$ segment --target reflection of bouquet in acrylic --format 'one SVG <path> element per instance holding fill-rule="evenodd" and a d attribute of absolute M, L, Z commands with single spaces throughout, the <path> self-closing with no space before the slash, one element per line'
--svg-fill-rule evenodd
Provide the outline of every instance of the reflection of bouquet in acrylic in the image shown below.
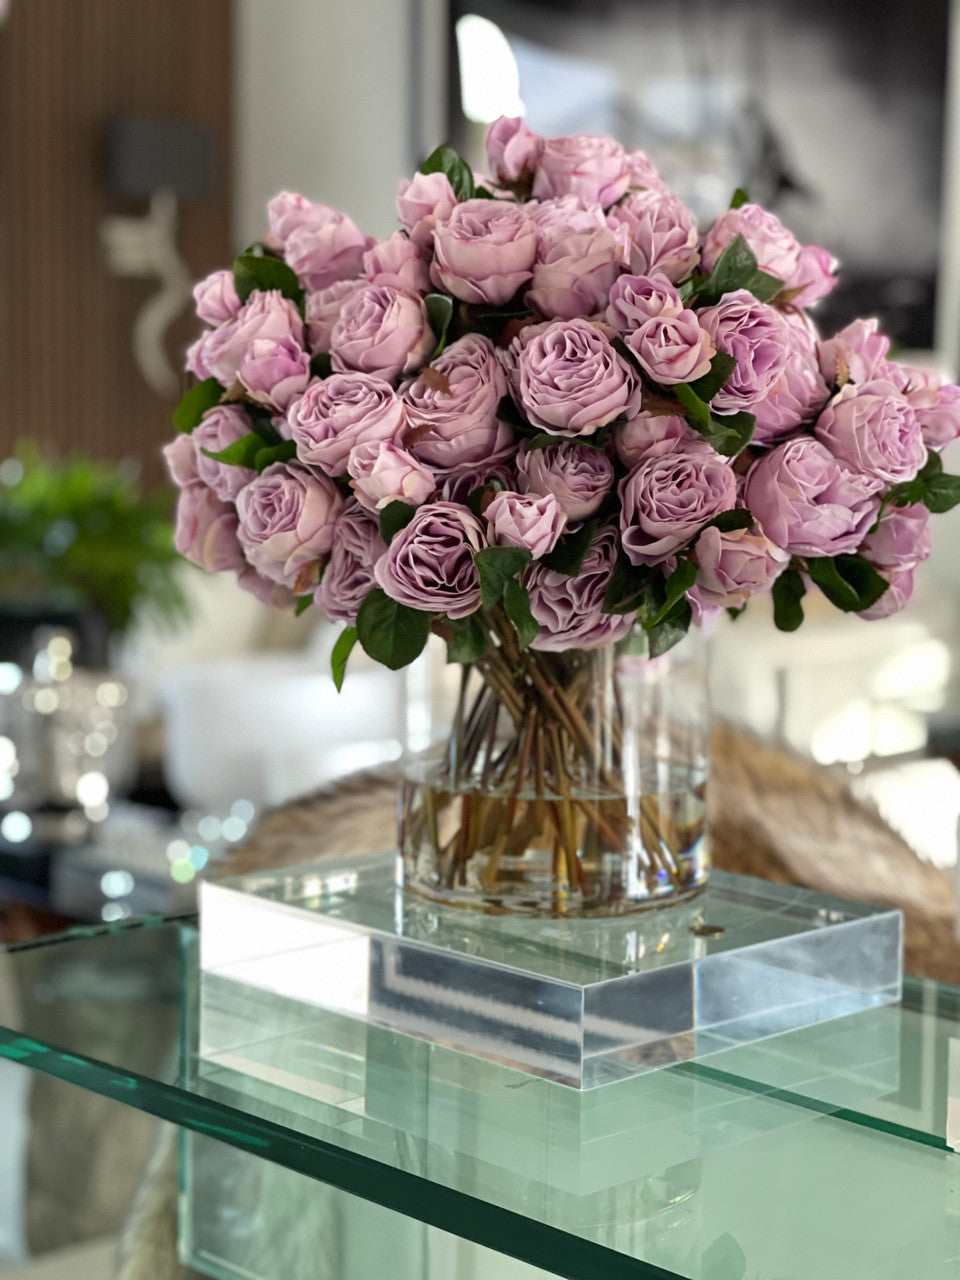
<path fill-rule="evenodd" d="M 938 451 L 960 433 L 960 388 L 893 361 L 875 320 L 859 320 L 825 340 L 806 309 L 832 289 L 834 264 L 825 249 L 800 245 L 778 219 L 737 192 L 729 210 L 703 232 L 643 154 L 591 135 L 544 139 L 504 117 L 487 134 L 488 176 L 477 176 L 451 148 L 440 147 L 396 195 L 402 229 L 381 242 L 366 237 L 344 213 L 285 192 L 269 203 L 269 235 L 195 288 L 198 315 L 208 326 L 188 354 L 196 380 L 176 412 L 181 433 L 165 452 L 180 493 L 177 547 L 207 570 L 229 570 L 266 603 L 300 609 L 312 604 L 345 625 L 333 657 L 339 683 L 353 642 L 391 669 L 407 665 L 436 632 L 465 674 L 454 734 L 439 772 L 405 817 L 409 839 L 434 847 L 438 889 L 477 879 L 491 894 L 531 843 L 549 848 L 552 880 L 584 905 L 597 900 L 604 856 L 637 841 L 655 876 L 677 888 L 694 882 L 699 820 L 655 799 L 640 811 L 625 792 L 621 698 L 615 690 L 602 717 L 596 701 L 596 651 L 657 658 L 723 608 L 736 615 L 756 593 L 772 593 L 776 625 L 791 631 L 803 621 L 802 596 L 814 586 L 839 608 L 875 620 L 900 610 L 910 597 L 916 565 L 929 554 L 928 516 L 960 502 L 960 479 L 944 474 Z"/>

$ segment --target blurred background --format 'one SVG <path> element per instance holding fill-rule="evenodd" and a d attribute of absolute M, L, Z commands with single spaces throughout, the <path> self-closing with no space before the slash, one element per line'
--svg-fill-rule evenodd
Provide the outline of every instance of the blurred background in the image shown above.
<path fill-rule="evenodd" d="M 352 770 L 396 757 L 406 702 L 431 675 L 430 657 L 406 685 L 355 656 L 342 699 L 327 674 L 335 629 L 307 615 L 298 621 L 269 614 L 225 577 L 208 577 L 172 556 L 161 450 L 182 388 L 182 351 L 195 334 L 190 285 L 263 233 L 268 197 L 286 187 L 346 210 L 371 235 L 393 229 L 395 186 L 443 139 L 481 166 L 483 130 L 498 114 L 523 115 L 539 133 L 603 132 L 648 152 L 671 186 L 706 222 L 726 208 L 737 185 L 776 211 L 800 238 L 828 245 L 842 261 L 842 283 L 816 312 L 826 334 L 858 315 L 879 315 L 901 358 L 957 376 L 960 346 L 960 4 L 946 0 L 739 0 L 721 5 L 704 0 L 299 0 L 0 0 L 0 940 L 21 940 L 64 925 L 191 909 L 197 875 L 248 833 L 259 812 Z M 716 636 L 713 680 L 718 711 L 851 774 L 925 859 L 955 865 L 960 746 L 960 510 L 934 521 L 934 551 L 909 610 L 878 628 L 812 604 L 802 634 L 781 637 L 760 605 Z M 18 1161 L 17 1080 L 10 1076 L 0 1144 L 0 1264 L 24 1265 L 28 1249 Z M 70 1237 L 61 1203 L 30 1228 L 49 1247 Z M 93 1225 L 109 1229 L 110 1204 Z"/>

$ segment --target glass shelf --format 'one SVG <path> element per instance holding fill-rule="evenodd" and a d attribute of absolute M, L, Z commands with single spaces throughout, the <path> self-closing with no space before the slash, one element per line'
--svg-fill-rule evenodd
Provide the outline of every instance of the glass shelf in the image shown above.
<path fill-rule="evenodd" d="M 960 991 L 908 978 L 902 1005 L 881 1007 L 583 1092 L 378 1028 L 351 1029 L 321 1012 L 310 1044 L 313 1096 L 303 1094 L 304 1064 L 284 1054 L 282 1019 L 275 1008 L 258 1050 L 245 1044 L 243 1062 L 203 1062 L 196 1053 L 196 925 L 187 918 L 83 929 L 0 955 L 21 996 L 21 1023 L 0 1030 L 0 1055 L 172 1121 L 184 1129 L 184 1232 L 192 1260 L 213 1275 L 300 1280 L 295 1264 L 251 1267 L 251 1236 L 267 1202 L 328 1226 L 331 1212 L 355 1244 L 342 1280 L 369 1277 L 376 1249 L 395 1251 L 393 1276 L 562 1276 L 611 1280 L 955 1280 L 960 1268 L 960 1161 L 946 1142 L 952 1043 L 960 1039 Z M 473 1242 L 475 1261 L 434 1271 L 422 1263 L 422 1250 L 439 1250 L 443 1232 Z M 158 1021 L 170 1026 L 170 1043 L 147 1064 L 137 1031 L 155 1041 Z M 233 1198 L 227 1216 L 216 1196 Z"/>

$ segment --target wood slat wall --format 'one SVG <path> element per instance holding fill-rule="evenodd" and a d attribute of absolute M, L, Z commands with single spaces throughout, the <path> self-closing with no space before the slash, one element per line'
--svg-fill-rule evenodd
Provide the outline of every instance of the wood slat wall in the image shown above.
<path fill-rule="evenodd" d="M 146 206 L 126 205 L 107 190 L 100 172 L 100 146 L 106 122 L 122 113 L 176 115 L 208 127 L 215 137 L 215 173 L 211 196 L 182 210 L 178 243 L 195 277 L 230 258 L 230 161 L 232 102 L 232 0 L 12 0 L 8 17 L 0 26 L 0 458 L 24 435 L 59 453 L 76 449 L 102 458 L 139 457 L 151 482 L 162 475 L 157 448 L 170 433 L 171 402 L 159 397 L 144 381 L 131 354 L 130 329 L 139 308 L 157 287 L 156 281 L 118 278 L 106 272 L 99 253 L 99 224 L 106 215 L 143 213 Z M 196 332 L 196 322 L 188 312 L 171 329 L 167 343 L 174 365 L 180 367 L 183 348 Z"/>

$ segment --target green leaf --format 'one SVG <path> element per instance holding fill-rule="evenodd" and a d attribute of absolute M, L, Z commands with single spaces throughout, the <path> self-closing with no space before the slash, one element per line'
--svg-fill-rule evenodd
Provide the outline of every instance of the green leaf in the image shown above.
<path fill-rule="evenodd" d="M 667 652 L 683 639 L 689 629 L 692 619 L 692 608 L 686 597 L 679 599 L 663 619 L 655 626 L 646 631 L 650 657 L 657 657 Z"/>
<path fill-rule="evenodd" d="M 504 589 L 504 608 L 515 628 L 521 650 L 527 648 L 539 632 L 539 624 L 531 613 L 528 590 L 517 578 L 509 578 Z"/>
<path fill-rule="evenodd" d="M 702 401 L 708 403 L 723 387 L 737 365 L 737 359 L 726 352 L 718 351 L 710 362 L 710 371 L 702 377 L 692 383 L 688 384 L 691 391 Z"/>
<path fill-rule="evenodd" d="M 644 592 L 650 584 L 653 574 L 651 569 L 645 566 L 634 566 L 626 555 L 621 552 L 617 559 L 606 590 L 601 607 L 604 613 L 621 614 L 637 611 Z"/>
<path fill-rule="evenodd" d="M 444 625 L 450 631 L 450 637 L 447 641 L 447 660 L 450 663 L 471 664 L 481 659 L 486 652 L 487 640 L 483 630 L 473 615 L 459 619 L 447 619 Z"/>
<path fill-rule="evenodd" d="M 279 444 L 262 447 L 254 456 L 253 467 L 260 474 L 274 463 L 290 461 L 296 459 L 296 443 L 291 440 L 283 440 Z"/>
<path fill-rule="evenodd" d="M 753 436 L 756 423 L 755 415 L 745 412 L 727 415 L 710 414 L 709 424 L 705 425 L 687 416 L 688 423 L 704 437 L 717 452 L 727 457 L 735 457 L 748 445 Z"/>
<path fill-rule="evenodd" d="M 203 449 L 204 455 L 222 463 L 254 469 L 261 472 L 274 462 L 292 460 L 296 455 L 296 445 L 294 441 L 281 440 L 279 444 L 266 446 L 260 434 L 254 431 L 233 442 L 222 450 L 215 452 Z"/>
<path fill-rule="evenodd" d="M 804 617 L 801 601 L 806 591 L 802 576 L 796 568 L 788 568 L 775 581 L 772 590 L 775 626 L 781 631 L 792 632 L 802 624 Z"/>
<path fill-rule="evenodd" d="M 859 612 L 872 606 L 888 588 L 888 582 L 868 561 L 858 555 L 839 555 L 834 557 L 824 557 L 810 558 L 807 563 L 810 578 L 821 590 L 828 600 L 839 609 L 846 612 Z"/>
<path fill-rule="evenodd" d="M 923 500 L 931 513 L 937 514 L 947 512 L 960 503 L 960 477 L 942 473 L 935 476 L 926 482 L 925 493 Z"/>
<path fill-rule="evenodd" d="M 325 379 L 333 373 L 331 357 L 330 352 L 320 352 L 313 355 L 310 362 L 310 371 L 311 377 Z"/>
<path fill-rule="evenodd" d="M 734 192 L 729 205 L 729 209 L 739 209 L 743 205 L 749 202 L 749 194 L 742 188 L 738 187 Z"/>
<path fill-rule="evenodd" d="M 721 533 L 727 533 L 743 529 L 750 529 L 755 521 L 752 512 L 746 508 L 734 508 L 723 512 L 704 524 L 701 531 L 713 527 L 717 528 Z"/>
<path fill-rule="evenodd" d="M 347 626 L 339 635 L 334 645 L 331 655 L 331 667 L 334 683 L 338 693 L 342 688 L 348 659 L 358 638 L 357 628 L 353 626 Z"/>
<path fill-rule="evenodd" d="M 708 306 L 717 303 L 724 294 L 746 287 L 758 271 L 758 265 L 756 257 L 743 235 L 738 233 L 723 250 L 709 278 L 700 292 L 698 299 L 698 306 Z"/>
<path fill-rule="evenodd" d="M 220 401 L 224 389 L 216 379 L 211 377 L 194 385 L 187 390 L 181 399 L 173 415 L 173 425 L 180 432 L 191 433 L 200 422 L 204 413 Z"/>
<path fill-rule="evenodd" d="M 526 438 L 526 446 L 528 451 L 538 451 L 559 443 L 564 438 L 547 432 L 539 432 L 534 435 Z M 577 439 L 577 443 L 580 444 L 582 440 Z"/>
<path fill-rule="evenodd" d="M 426 174 L 441 172 L 446 175 L 458 201 L 465 201 L 473 198 L 475 193 L 473 177 L 470 167 L 454 148 L 447 145 L 441 145 L 435 149 L 420 167 L 420 172 Z"/>
<path fill-rule="evenodd" d="M 676 385 L 673 389 L 676 396 L 684 410 L 686 419 L 699 430 L 709 429 L 711 417 L 709 405 L 703 401 L 690 385 L 681 383 Z"/>
<path fill-rule="evenodd" d="M 549 570 L 570 576 L 574 576 L 578 573 L 589 550 L 599 525 L 599 520 L 591 520 L 582 524 L 580 528 L 562 538 L 550 553 L 543 557 L 540 561 Z"/>
<path fill-rule="evenodd" d="M 524 548 L 505 546 L 483 547 L 473 555 L 480 581 L 482 606 L 486 609 L 491 609 L 497 605 L 503 595 L 507 581 L 532 560 L 530 551 Z"/>
<path fill-rule="evenodd" d="M 644 630 L 650 632 L 658 627 L 674 614 L 676 605 L 685 598 L 686 591 L 694 585 L 696 578 L 696 566 L 692 560 L 681 560 L 674 571 L 664 581 L 664 599 L 662 604 L 652 617 L 642 622 Z"/>
<path fill-rule="evenodd" d="M 698 294 L 705 284 L 707 283 L 708 277 L 694 274 L 691 278 L 677 286 L 678 293 L 684 305 L 690 302 L 691 298 Z"/>
<path fill-rule="evenodd" d="M 736 621 L 746 610 L 746 602 L 744 604 L 738 607 L 727 607 L 726 612 L 732 621 Z"/>
<path fill-rule="evenodd" d="M 398 670 L 415 660 L 425 647 L 431 631 L 432 615 L 409 607 L 393 600 L 380 588 L 374 588 L 363 601 L 357 616 L 356 627 L 360 644 L 369 657 L 393 670 Z"/>
<path fill-rule="evenodd" d="M 453 299 L 442 293 L 432 293 L 426 296 L 424 303 L 430 325 L 437 340 L 435 347 L 429 361 L 436 359 L 442 352 L 446 344 L 447 336 L 454 309 Z"/>
<path fill-rule="evenodd" d="M 255 290 L 276 290 L 299 306 L 303 300 L 303 292 L 296 274 L 282 259 L 270 255 L 256 256 L 248 252 L 240 255 L 234 260 L 233 271 L 236 290 L 241 302 L 245 302 Z"/>
<path fill-rule="evenodd" d="M 639 376 L 643 376 L 644 371 L 635 352 L 627 345 L 623 338 L 618 336 L 611 339 L 610 344 L 617 353 L 630 368 Z"/>
<path fill-rule="evenodd" d="M 379 511 L 378 519 L 380 532 L 384 541 L 389 545 L 395 535 L 411 521 L 417 510 L 415 506 L 399 500 L 393 500 L 385 507 Z"/>
<path fill-rule="evenodd" d="M 314 602 L 314 596 L 310 593 L 297 598 L 294 612 L 297 617 L 301 616 Z"/>
<path fill-rule="evenodd" d="M 744 286 L 761 302 L 769 302 L 779 294 L 784 287 L 784 280 L 758 269 Z"/>

